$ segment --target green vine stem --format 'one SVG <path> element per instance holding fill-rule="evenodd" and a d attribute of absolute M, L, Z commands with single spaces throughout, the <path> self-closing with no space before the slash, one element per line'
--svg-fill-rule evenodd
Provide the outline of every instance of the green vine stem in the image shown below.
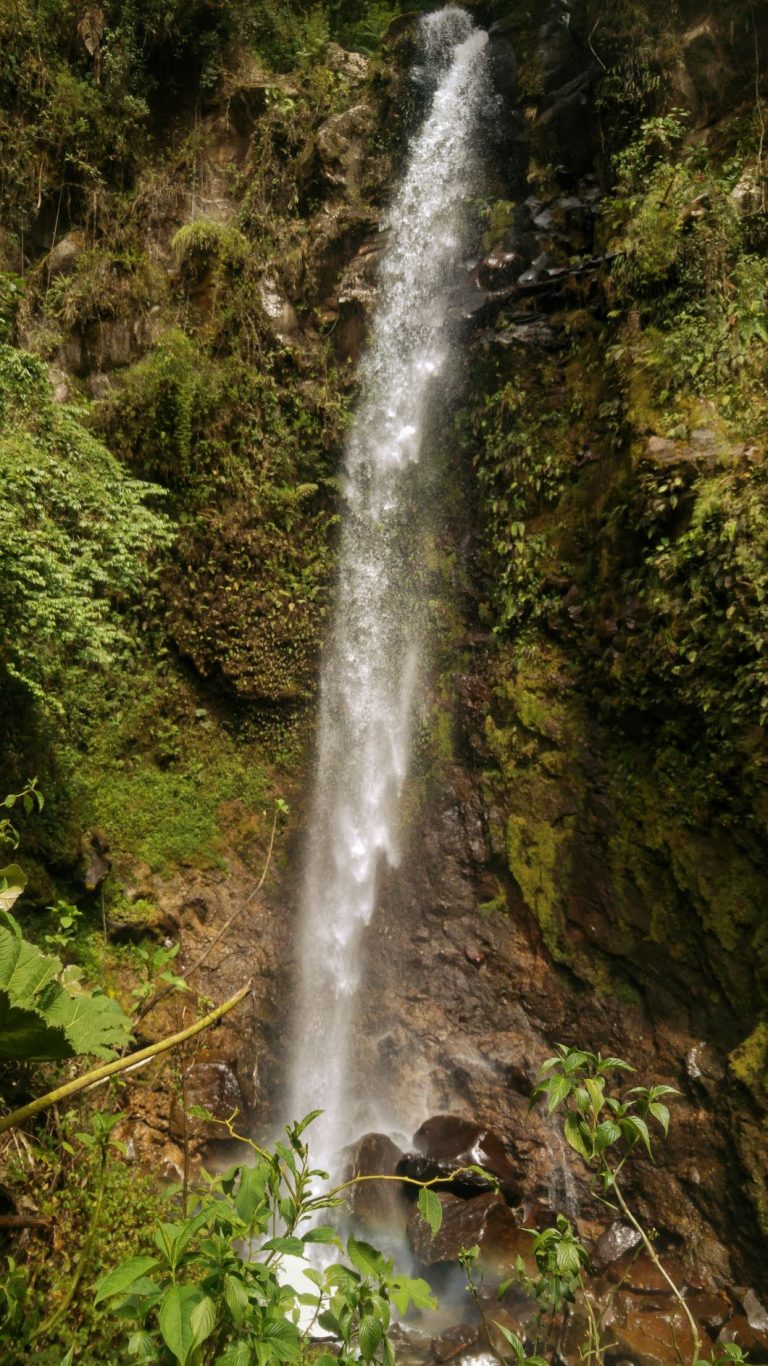
<path fill-rule="evenodd" d="M 217 1022 L 242 1002 L 250 992 L 252 984 L 250 982 L 232 997 L 200 1020 L 183 1030 L 156 1043 L 125 1057 L 103 1065 L 51 1091 L 0 1119 L 0 1134 L 21 1125 L 41 1111 L 107 1078 L 126 1071 L 171 1049 Z"/>

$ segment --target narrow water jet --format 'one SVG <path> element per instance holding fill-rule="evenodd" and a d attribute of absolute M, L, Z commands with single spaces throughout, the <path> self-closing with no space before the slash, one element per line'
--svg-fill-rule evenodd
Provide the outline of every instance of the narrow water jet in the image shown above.
<path fill-rule="evenodd" d="M 384 223 L 389 235 L 378 278 L 378 303 L 360 373 L 360 395 L 346 449 L 343 516 L 334 611 L 321 674 L 317 763 L 301 908 L 300 968 L 289 1102 L 291 1118 L 322 1108 L 311 1135 L 314 1161 L 333 1172 L 341 1146 L 364 1127 L 372 1110 L 374 1080 L 357 1074 L 355 1066 L 355 1002 L 364 986 L 363 931 L 373 915 L 381 866 L 396 867 L 399 859 L 398 808 L 409 765 L 414 712 L 423 675 L 425 652 L 424 604 L 419 589 L 424 549 L 425 488 L 433 462 L 427 427 L 436 402 L 448 402 L 455 337 L 448 321 L 448 298 L 467 250 L 470 217 L 466 203 L 479 182 L 478 130 L 490 102 L 485 35 L 462 9 L 450 6 L 420 20 L 421 57 L 415 74 L 429 95 L 429 111 L 410 145 L 405 178 Z"/>

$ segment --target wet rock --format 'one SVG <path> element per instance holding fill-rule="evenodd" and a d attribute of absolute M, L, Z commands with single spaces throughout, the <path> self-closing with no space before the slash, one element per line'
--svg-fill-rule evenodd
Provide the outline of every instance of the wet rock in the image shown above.
<path fill-rule="evenodd" d="M 741 1303 L 751 1329 L 762 1334 L 768 1333 L 768 1311 L 752 1289 L 747 1289 L 741 1297 Z"/>
<path fill-rule="evenodd" d="M 408 1208 L 401 1185 L 396 1182 L 367 1180 L 352 1188 L 347 1199 L 355 1225 L 375 1236 L 381 1232 L 404 1235 L 408 1218 Z M 388 1136 L 371 1132 L 361 1138 L 350 1154 L 349 1176 L 394 1176 L 403 1153 Z"/>
<path fill-rule="evenodd" d="M 501 1137 L 486 1126 L 452 1115 L 439 1115 L 428 1119 L 417 1131 L 413 1138 L 414 1148 L 434 1166 L 436 1175 L 449 1175 L 460 1167 L 480 1166 L 498 1180 L 507 1199 L 515 1201 L 521 1196 L 521 1185 L 519 1177 L 512 1165 Z M 478 1173 L 465 1172 L 455 1180 L 454 1187 L 457 1192 L 473 1193 L 491 1188 L 488 1182 Z"/>
<path fill-rule="evenodd" d="M 709 15 L 694 25 L 684 34 L 682 39 L 683 61 L 687 78 L 689 100 L 694 107 L 695 116 L 699 124 L 715 116 L 725 103 L 734 74 L 726 55 L 714 16 Z"/>
<path fill-rule="evenodd" d="M 690 1080 L 702 1086 L 708 1093 L 717 1089 L 724 1079 L 726 1074 L 726 1066 L 723 1058 L 709 1043 L 702 1041 L 693 1045 L 686 1054 L 685 1063 L 687 1073 Z"/>
<path fill-rule="evenodd" d="M 529 268 L 519 276 L 518 283 L 522 286 L 528 286 L 540 283 L 553 275 L 559 268 L 554 258 L 548 252 L 542 252 L 531 264 Z"/>
<path fill-rule="evenodd" d="M 51 365 L 48 372 L 49 380 L 53 390 L 53 399 L 55 403 L 60 404 L 68 402 L 70 397 L 70 388 L 66 372 L 59 365 Z"/>
<path fill-rule="evenodd" d="M 611 1339 L 614 1344 L 612 1359 L 616 1361 L 626 1359 L 634 1366 L 668 1366 L 679 1359 L 690 1360 L 693 1352 L 693 1339 L 687 1319 L 682 1309 L 672 1303 L 663 1309 L 642 1306 L 629 1308 L 623 1321 L 617 1317 L 610 1324 Z"/>
<path fill-rule="evenodd" d="M 53 279 L 57 276 L 73 273 L 77 263 L 85 248 L 85 241 L 82 233 L 72 232 L 63 237 L 50 251 L 44 266 L 46 272 L 49 278 Z"/>
<path fill-rule="evenodd" d="M 426 1267 L 447 1261 L 455 1261 L 463 1248 L 479 1246 L 481 1264 L 489 1273 L 504 1273 L 512 1267 L 517 1253 L 530 1245 L 530 1237 L 518 1226 L 514 1215 L 500 1196 L 494 1193 L 479 1195 L 472 1199 L 463 1199 L 453 1195 L 440 1193 L 439 1197 L 443 1210 L 443 1221 L 436 1235 L 432 1235 L 430 1227 L 414 1207 L 408 1222 L 408 1237 L 417 1260 Z"/>
<path fill-rule="evenodd" d="M 534 145 L 538 155 L 559 159 L 552 164 L 567 165 L 571 177 L 578 179 L 591 171 L 594 163 L 592 143 L 594 118 L 592 101 L 590 97 L 591 73 L 587 71 L 579 74 L 545 99 L 533 130 Z"/>
<path fill-rule="evenodd" d="M 102 884 L 111 870 L 112 864 L 108 857 L 109 844 L 103 833 L 97 829 L 82 837 L 81 846 L 82 853 L 81 872 L 83 884 L 87 891 L 94 891 Z"/>
<path fill-rule="evenodd" d="M 722 1344 L 731 1343 L 737 1343 L 749 1356 L 750 1363 L 768 1363 L 768 1332 L 764 1332 L 752 1327 L 746 1315 L 734 1315 L 720 1332 L 717 1341 Z"/>
<path fill-rule="evenodd" d="M 99 400 L 107 397 L 112 390 L 112 384 L 109 378 L 104 372 L 98 371 L 88 376 L 86 383 L 86 387 L 92 398 Z"/>
<path fill-rule="evenodd" d="M 481 260 L 477 268 L 477 278 L 481 288 L 491 291 L 514 284 L 519 278 L 525 267 L 525 258 L 515 249 L 504 250 L 500 249 L 489 254 Z"/>
<path fill-rule="evenodd" d="M 731 193 L 731 200 L 740 215 L 750 215 L 760 212 L 764 206 L 764 192 L 755 172 L 750 170 L 744 173 Z"/>
<path fill-rule="evenodd" d="M 329 187 L 342 189 L 348 193 L 354 192 L 358 185 L 364 157 L 366 139 L 372 123 L 372 112 L 368 104 L 360 103 L 328 119 L 317 132 L 314 145 L 322 178 Z"/>
<path fill-rule="evenodd" d="M 330 43 L 327 48 L 324 59 L 324 65 L 333 71 L 343 76 L 350 84 L 355 85 L 365 80 L 369 70 L 370 62 L 363 54 L 346 50 L 336 43 Z"/>
<path fill-rule="evenodd" d="M 273 277 L 265 276 L 259 282 L 257 288 L 262 309 L 274 338 L 278 341 L 287 344 L 296 342 L 300 336 L 300 328 L 297 315 L 293 306 L 284 294 Z"/>
<path fill-rule="evenodd" d="M 544 90 L 549 93 L 576 77 L 584 63 L 584 55 L 574 34 L 571 22 L 571 3 L 567 0 L 553 0 L 547 7 L 545 17 L 538 33 L 537 58 Z"/>
<path fill-rule="evenodd" d="M 723 1292 L 713 1291 L 708 1292 L 700 1291 L 695 1291 L 687 1296 L 687 1301 L 696 1322 L 714 1335 L 733 1317 L 733 1304 L 728 1295 Z"/>
<path fill-rule="evenodd" d="M 615 1262 L 628 1252 L 634 1250 L 641 1241 L 639 1233 L 629 1225 L 621 1222 L 614 1222 L 599 1238 L 592 1254 L 592 1261 L 595 1268 L 601 1270 Z"/>
<path fill-rule="evenodd" d="M 450 1361 L 461 1355 L 469 1348 L 477 1343 L 480 1335 L 478 1325 L 460 1323 L 450 1327 L 432 1341 L 432 1354 L 436 1362 L 440 1363 Z"/>
<path fill-rule="evenodd" d="M 197 1139 L 221 1139 L 227 1131 L 216 1120 L 229 1119 L 236 1110 L 242 1114 L 244 1106 L 243 1095 L 231 1059 L 223 1057 L 212 1050 L 203 1050 L 195 1061 L 184 1073 L 182 1094 L 172 1100 L 169 1121 L 169 1131 L 174 1138 L 183 1138 L 185 1133 Z M 212 1114 L 212 1120 L 201 1120 L 188 1115 L 191 1106 L 203 1107 Z"/>
<path fill-rule="evenodd" d="M 501 24 L 494 24 L 489 32 L 491 40 L 489 54 L 491 77 L 495 91 L 511 106 L 516 102 L 518 90 L 517 63 L 513 44 L 503 33 Z"/>

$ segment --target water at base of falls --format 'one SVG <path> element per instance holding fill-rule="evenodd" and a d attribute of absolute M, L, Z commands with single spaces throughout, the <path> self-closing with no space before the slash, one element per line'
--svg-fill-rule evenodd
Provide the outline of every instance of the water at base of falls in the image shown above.
<path fill-rule="evenodd" d="M 454 340 L 447 319 L 448 295 L 468 247 L 467 199 L 477 186 L 482 115 L 491 107 L 485 48 L 488 38 L 461 9 L 451 6 L 422 18 L 419 80 L 431 94 L 428 113 L 411 143 L 405 176 L 387 217 L 388 243 L 378 277 L 378 304 L 360 374 L 361 392 L 346 450 L 343 516 L 334 612 L 321 675 L 318 751 L 301 909 L 300 976 L 297 993 L 287 1118 L 299 1118 L 315 1108 L 324 1112 L 308 1134 L 314 1163 L 333 1173 L 341 1147 L 375 1119 L 374 1079 L 358 1075 L 355 1066 L 355 1001 L 364 986 L 363 932 L 374 911 L 381 868 L 399 864 L 398 807 L 409 764 L 413 715 L 422 676 L 425 634 L 419 584 L 424 556 L 425 482 L 431 465 L 427 428 L 436 403 L 449 397 Z"/>

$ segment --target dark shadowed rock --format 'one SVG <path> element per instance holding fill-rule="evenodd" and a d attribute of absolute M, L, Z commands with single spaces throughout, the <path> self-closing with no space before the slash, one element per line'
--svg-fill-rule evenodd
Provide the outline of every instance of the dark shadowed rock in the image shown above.
<path fill-rule="evenodd" d="M 460 1323 L 450 1327 L 432 1341 L 432 1353 L 436 1362 L 440 1363 L 453 1360 L 461 1355 L 478 1342 L 480 1334 L 478 1325 Z"/>
<path fill-rule="evenodd" d="M 169 1131 L 173 1137 L 183 1137 L 186 1130 L 190 1137 L 220 1139 L 226 1136 L 226 1130 L 215 1121 L 229 1119 L 236 1110 L 242 1112 L 244 1105 L 243 1096 L 233 1063 L 233 1059 L 219 1055 L 215 1050 L 204 1050 L 184 1074 L 182 1094 L 173 1100 L 169 1118 Z M 191 1106 L 202 1107 L 212 1115 L 211 1121 L 194 1118 L 188 1113 Z"/>
<path fill-rule="evenodd" d="M 513 1266 L 516 1255 L 530 1247 L 530 1236 L 518 1226 L 515 1217 L 500 1195 L 490 1192 L 471 1199 L 464 1199 L 448 1194 L 438 1195 L 444 1212 L 441 1226 L 435 1236 L 416 1207 L 408 1220 L 408 1237 L 416 1257 L 423 1266 L 431 1266 L 437 1263 L 456 1260 L 462 1248 L 479 1246 L 481 1264 L 490 1273 L 504 1274 Z"/>
<path fill-rule="evenodd" d="M 404 1234 L 408 1217 L 408 1209 L 400 1182 L 365 1180 L 352 1188 L 347 1199 L 355 1225 L 372 1234 L 383 1232 Z M 371 1133 L 362 1137 L 349 1153 L 349 1176 L 395 1176 L 402 1153 L 388 1136 L 377 1133 Z"/>
<path fill-rule="evenodd" d="M 48 256 L 45 267 L 48 277 L 51 279 L 59 275 L 70 274 L 74 271 L 77 263 L 85 248 L 85 241 L 84 236 L 81 232 L 73 231 L 60 239 L 52 248 Z"/>
<path fill-rule="evenodd" d="M 752 1327 L 746 1315 L 735 1315 L 721 1331 L 717 1339 L 720 1344 L 737 1343 L 749 1357 L 750 1363 L 768 1363 L 768 1332 L 764 1332 Z"/>
<path fill-rule="evenodd" d="M 460 1168 L 475 1165 L 481 1167 L 497 1179 L 506 1198 L 512 1201 L 518 1200 L 521 1194 L 520 1178 L 513 1167 L 502 1139 L 497 1133 L 487 1127 L 454 1115 L 437 1115 L 425 1121 L 413 1137 L 414 1147 L 432 1166 L 435 1175 L 448 1175 Z M 451 1188 L 458 1194 L 470 1194 L 493 1187 L 479 1173 L 466 1172 L 457 1177 Z"/>
<path fill-rule="evenodd" d="M 89 891 L 97 889 L 105 880 L 112 868 L 111 862 L 108 856 L 109 842 L 101 831 L 95 830 L 83 836 L 81 844 L 82 852 L 82 878 L 84 887 Z"/>
<path fill-rule="evenodd" d="M 680 1359 L 688 1362 L 692 1357 L 693 1342 L 690 1328 L 682 1309 L 670 1299 L 669 1307 L 662 1308 L 647 1306 L 641 1301 L 632 1304 L 630 1296 L 625 1296 L 625 1316 L 615 1318 L 610 1324 L 610 1338 L 614 1345 L 612 1361 L 629 1361 L 634 1366 L 667 1366 Z"/>

